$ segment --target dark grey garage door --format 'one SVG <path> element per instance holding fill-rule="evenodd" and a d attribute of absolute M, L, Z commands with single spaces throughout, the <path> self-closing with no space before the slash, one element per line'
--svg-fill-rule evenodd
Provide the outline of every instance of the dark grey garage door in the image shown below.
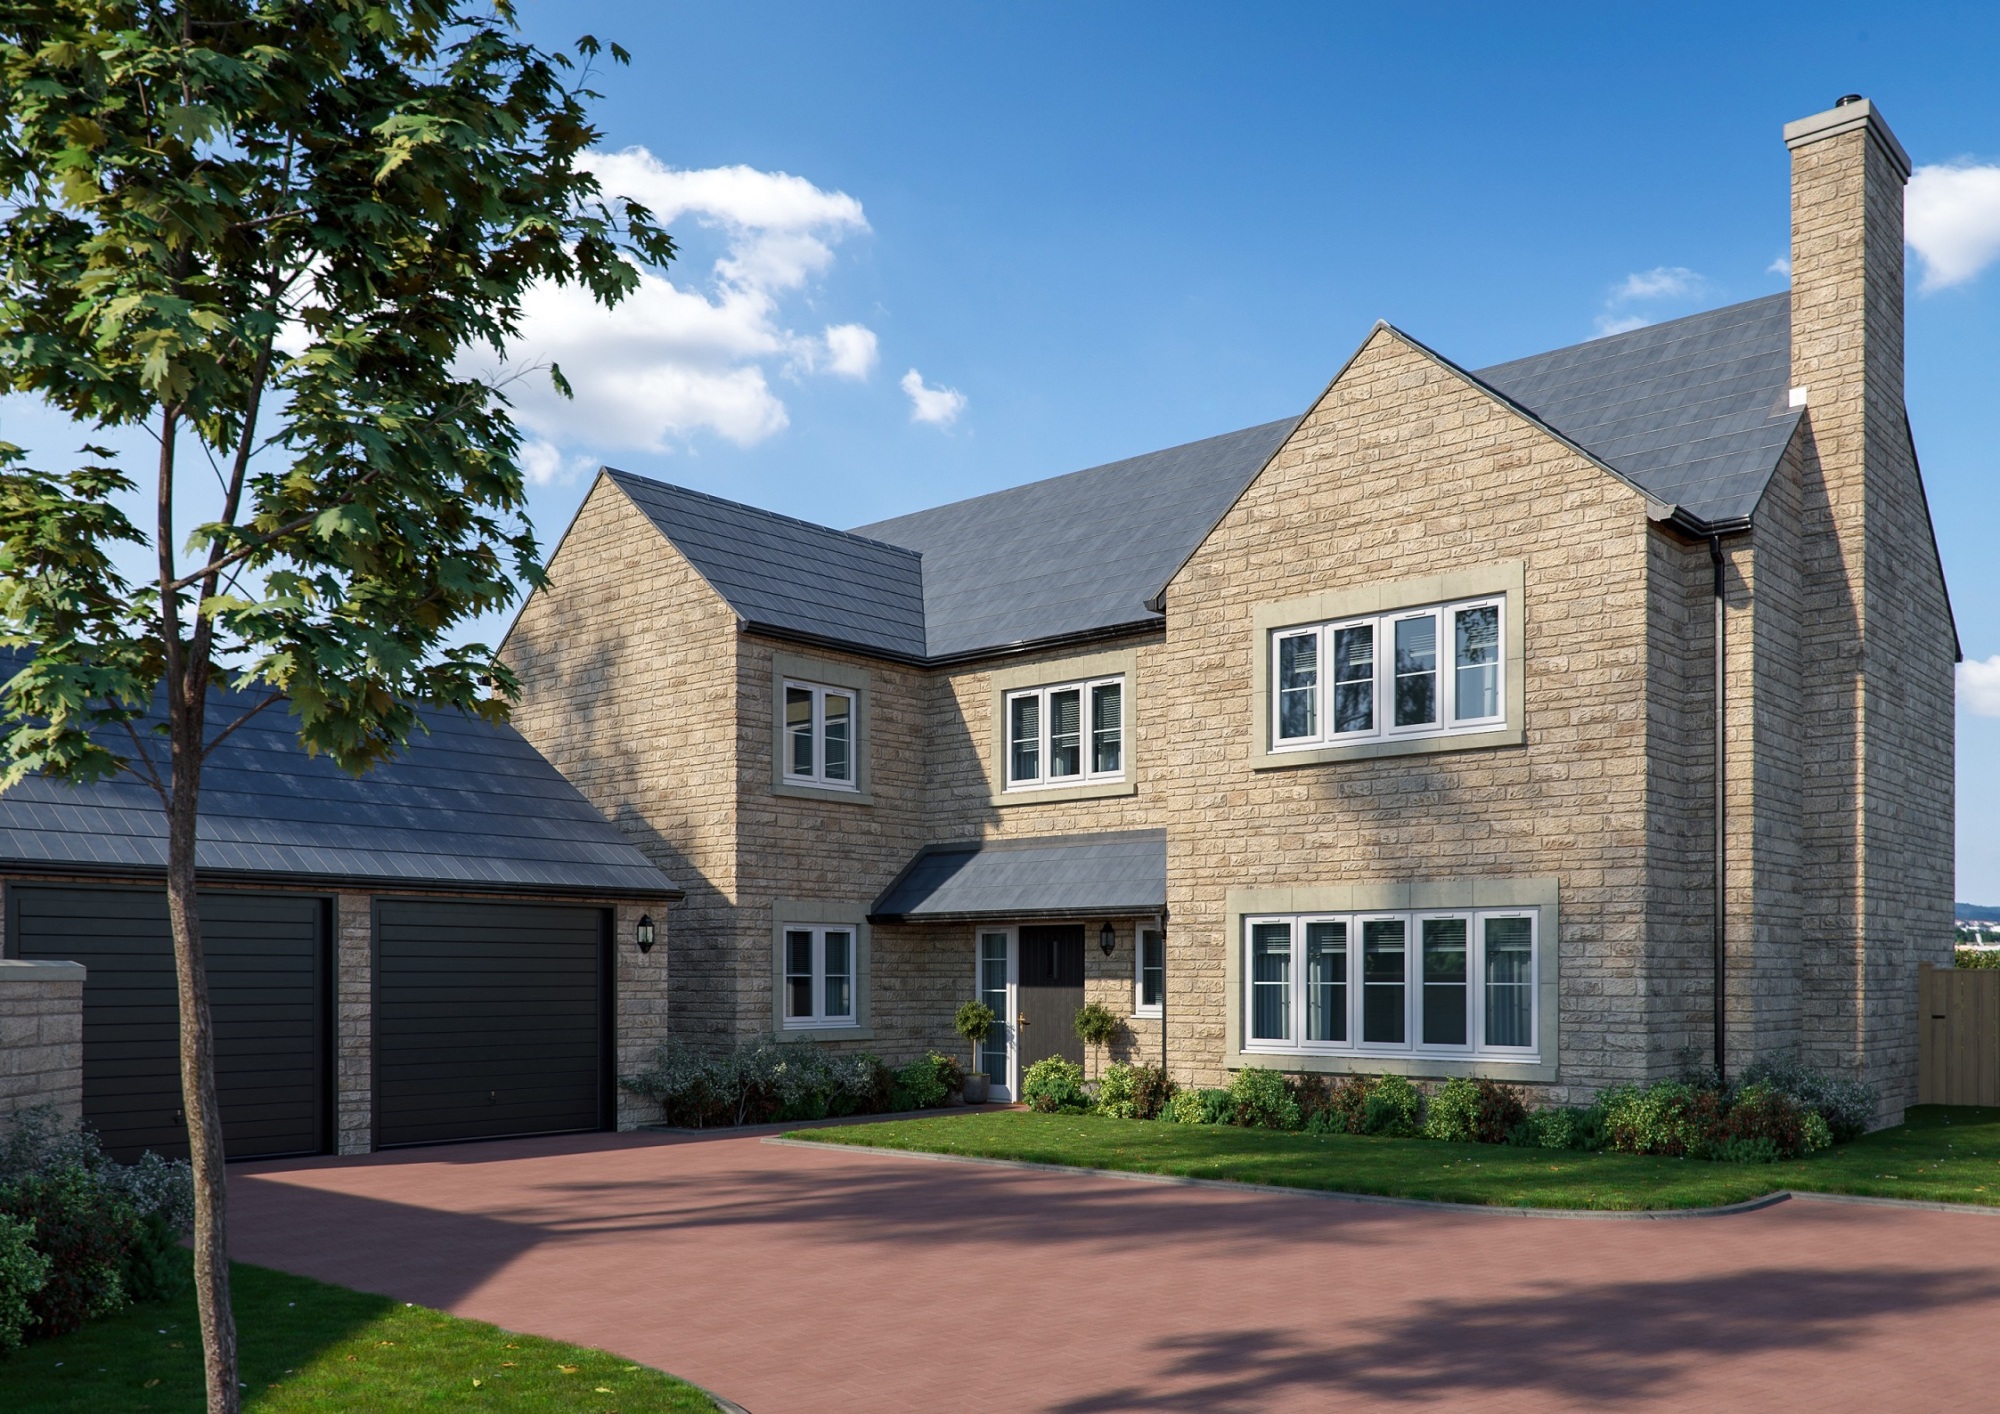
<path fill-rule="evenodd" d="M 532 905 L 386 900 L 376 904 L 375 1081 L 378 1147 L 597 1129 L 610 1121 L 608 923 L 603 910 Z"/>
<path fill-rule="evenodd" d="M 309 896 L 220 892 L 203 894 L 200 903 L 215 1037 L 217 1081 L 227 1156 L 234 1159 L 323 1152 L 329 1140 L 327 900 Z M 8 891 L 13 954 L 22 958 L 72 960 L 86 965 L 83 1025 L 84 1114 L 114 1156 L 128 1161 L 147 1149 L 178 1158 L 187 1155 L 178 1060 L 178 1006 L 164 891 L 13 886 Z"/>

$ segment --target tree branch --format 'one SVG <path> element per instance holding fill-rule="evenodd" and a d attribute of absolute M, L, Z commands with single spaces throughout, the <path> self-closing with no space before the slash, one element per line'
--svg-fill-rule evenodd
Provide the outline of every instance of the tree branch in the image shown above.
<path fill-rule="evenodd" d="M 267 708 L 284 699 L 285 695 L 281 692 L 273 692 L 270 696 L 240 715 L 205 745 L 202 751 L 204 761 L 233 733 Z"/>
<path fill-rule="evenodd" d="M 253 555 L 266 546 L 306 528 L 328 509 L 349 504 L 361 489 L 381 476 L 380 470 L 368 472 L 354 482 L 346 495 L 328 505 L 283 525 L 252 543 L 215 558 L 200 568 L 166 586 L 176 592 L 199 582 L 209 581 L 222 570 Z"/>
<path fill-rule="evenodd" d="M 160 798 L 164 808 L 169 800 L 167 788 L 133 723 L 128 719 L 123 724 L 133 743 L 136 757 L 145 767 L 144 774 L 132 769 L 130 759 L 126 763 L 126 769 L 152 787 Z"/>

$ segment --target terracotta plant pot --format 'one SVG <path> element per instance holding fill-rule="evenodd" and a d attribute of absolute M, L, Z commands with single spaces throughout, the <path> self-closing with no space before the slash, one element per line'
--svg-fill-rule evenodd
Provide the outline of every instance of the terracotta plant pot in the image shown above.
<path fill-rule="evenodd" d="M 989 1098 L 989 1077 L 983 1073 L 973 1073 L 966 1075 L 963 1092 L 964 1101 L 968 1104 L 980 1104 L 987 1103 Z"/>

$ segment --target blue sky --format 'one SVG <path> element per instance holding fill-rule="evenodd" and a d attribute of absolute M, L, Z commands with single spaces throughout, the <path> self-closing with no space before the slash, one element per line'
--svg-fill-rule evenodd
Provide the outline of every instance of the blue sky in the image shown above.
<path fill-rule="evenodd" d="M 1471 367 L 1782 289 L 1789 216 L 1783 124 L 1855 91 L 1874 98 L 1920 166 L 1935 167 L 1931 260 L 1911 262 L 1908 398 L 1967 659 L 1997 661 L 1960 699 L 1958 897 L 2000 903 L 2000 585 L 1984 569 L 2000 518 L 1993 430 L 2000 380 L 2000 6 L 1963 4 L 1383 5 L 603 3 L 523 0 L 528 30 L 549 45 L 588 31 L 626 46 L 635 64 L 599 75 L 609 175 L 673 213 L 684 254 L 643 300 L 608 322 L 553 299 L 536 308 L 533 357 L 558 357 L 582 396 L 569 407 L 517 383 L 532 446 L 537 527 L 552 542 L 600 461 L 843 527 L 1291 414 L 1304 408 L 1379 317 Z M 34 419 L 0 408 L 16 442 Z"/>

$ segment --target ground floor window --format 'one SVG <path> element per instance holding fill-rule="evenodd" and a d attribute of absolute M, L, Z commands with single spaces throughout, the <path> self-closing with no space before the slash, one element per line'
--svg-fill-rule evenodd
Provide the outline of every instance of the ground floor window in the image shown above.
<path fill-rule="evenodd" d="M 784 1015 L 788 1027 L 855 1025 L 855 933 L 851 927 L 798 925 L 784 927 Z"/>
<path fill-rule="evenodd" d="M 1538 1047 L 1537 987 L 1538 911 L 1524 910 L 1386 914 L 1264 916 L 1245 919 L 1244 1050 L 1321 1053 L 1414 1052 L 1499 1055 L 1532 1060 Z"/>
<path fill-rule="evenodd" d="M 1141 925 L 1137 931 L 1137 945 L 1135 951 L 1135 1015 L 1158 1016 L 1163 1006 L 1165 962 L 1165 933 L 1159 926 Z"/>

